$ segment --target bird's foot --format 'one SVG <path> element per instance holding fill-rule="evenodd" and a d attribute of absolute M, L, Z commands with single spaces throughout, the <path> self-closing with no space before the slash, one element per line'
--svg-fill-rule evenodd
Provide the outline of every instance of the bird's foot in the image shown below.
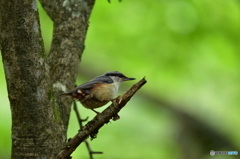
<path fill-rule="evenodd" d="M 97 115 L 101 114 L 101 113 L 93 109 L 90 110 L 94 111 Z"/>
<path fill-rule="evenodd" d="M 115 121 L 121 118 L 120 117 L 118 114 L 116 114 L 112 116 L 112 120 Z"/>
<path fill-rule="evenodd" d="M 118 108 L 118 104 L 115 99 L 117 99 L 115 98 L 112 100 L 111 101 L 112 103 L 115 108 Z M 116 120 L 120 119 L 120 116 L 117 114 L 116 114 L 112 116 L 112 120 L 116 121 Z"/>

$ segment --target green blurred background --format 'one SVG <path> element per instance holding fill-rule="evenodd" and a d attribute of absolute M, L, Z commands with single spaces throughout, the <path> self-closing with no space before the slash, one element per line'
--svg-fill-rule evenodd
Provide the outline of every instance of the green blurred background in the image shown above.
<path fill-rule="evenodd" d="M 123 0 L 120 4 L 117 0 L 110 2 L 97 0 L 92 13 L 85 45 L 86 47 L 82 59 L 77 84 L 84 82 L 107 71 L 120 71 L 130 77 L 134 77 L 138 80 L 124 83 L 119 93 L 120 95 L 133 84 L 145 76 L 148 82 L 132 99 L 120 113 L 121 119 L 106 125 L 100 130 L 97 138 L 90 142 L 92 149 L 96 151 L 104 151 L 103 155 L 94 155 L 94 159 L 183 159 L 187 158 L 204 159 L 232 159 L 239 158 L 239 156 L 210 156 L 210 150 L 221 151 L 227 151 L 234 150 L 240 152 L 239 117 L 240 107 L 240 65 L 239 43 L 240 35 L 240 11 L 239 0 L 155 0 L 151 1 Z M 0 159 L 10 158 L 11 144 L 11 117 L 3 66 L 0 64 L 0 87 L 1 101 L 0 132 L 1 136 L 0 147 Z M 49 51 L 52 35 L 52 23 L 40 6 L 39 10 L 41 18 L 41 25 L 46 51 Z M 78 124 L 74 112 L 72 112 L 68 134 L 69 139 L 78 132 Z M 88 153 L 83 143 L 73 154 L 73 158 L 88 158 Z M 79 104 L 80 112 L 83 118 L 88 116 L 91 118 L 95 115 L 92 111 L 85 109 Z M 105 107 L 97 110 L 102 111 Z"/>

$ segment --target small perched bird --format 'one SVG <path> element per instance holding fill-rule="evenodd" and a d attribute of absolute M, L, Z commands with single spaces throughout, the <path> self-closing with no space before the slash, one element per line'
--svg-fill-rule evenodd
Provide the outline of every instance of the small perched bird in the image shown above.
<path fill-rule="evenodd" d="M 68 95 L 75 99 L 79 100 L 84 107 L 92 110 L 96 113 L 98 114 L 98 112 L 94 110 L 94 108 L 98 108 L 103 106 L 108 103 L 108 102 L 113 100 L 118 91 L 119 86 L 125 81 L 133 80 L 136 78 L 129 78 L 120 72 L 116 71 L 111 71 L 113 72 L 107 72 L 103 75 L 96 77 L 88 82 L 84 83 L 69 91 L 61 94 L 59 95 Z"/>

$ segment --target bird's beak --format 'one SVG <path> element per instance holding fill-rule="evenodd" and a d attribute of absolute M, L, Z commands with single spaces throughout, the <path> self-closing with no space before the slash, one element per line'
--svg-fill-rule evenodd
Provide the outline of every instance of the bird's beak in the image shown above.
<path fill-rule="evenodd" d="M 130 78 L 126 77 L 125 79 L 124 77 L 124 81 L 135 80 L 135 78 Z"/>

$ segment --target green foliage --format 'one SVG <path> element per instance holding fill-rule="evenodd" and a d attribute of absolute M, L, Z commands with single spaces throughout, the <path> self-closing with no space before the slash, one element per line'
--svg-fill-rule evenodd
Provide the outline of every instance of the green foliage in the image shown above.
<path fill-rule="evenodd" d="M 176 135 L 180 130 L 181 126 L 175 116 L 167 111 L 160 105 L 139 96 L 141 91 L 155 99 L 164 99 L 175 104 L 178 109 L 183 110 L 210 126 L 215 130 L 226 137 L 229 141 L 240 149 L 240 138 L 235 126 L 240 124 L 239 112 L 240 80 L 239 68 L 240 60 L 238 51 L 240 46 L 239 21 L 240 10 L 238 1 L 234 0 L 225 1 L 221 0 L 210 1 L 206 0 L 190 0 L 172 1 L 160 0 L 158 1 L 123 1 L 119 3 L 113 0 L 110 4 L 106 1 L 97 1 L 92 14 L 85 46 L 86 47 L 79 70 L 89 71 L 94 75 L 100 75 L 107 71 L 120 71 L 131 77 L 140 79 L 145 75 L 148 82 L 132 99 L 119 115 L 122 116 L 120 120 L 107 125 L 100 130 L 98 138 L 90 142 L 95 151 L 104 151 L 104 155 L 95 155 L 96 159 L 106 158 L 122 159 L 129 158 L 133 159 L 144 158 L 156 159 L 163 158 L 169 158 L 176 159 L 181 158 L 182 154 Z M 10 116 L 5 83 L 1 80 L 2 88 L 3 105 L 0 109 L 8 113 L 1 115 L 1 119 L 7 122 L 1 123 L 0 134 L 8 134 L 8 142 L 2 143 L 10 146 Z M 41 24 L 45 47 L 48 52 L 50 48 L 52 31 L 52 22 L 40 8 Z M 75 135 L 79 129 L 74 114 L 70 121 L 69 137 Z M 88 158 L 84 143 L 75 152 L 74 157 Z M 85 109 L 80 106 L 81 113 L 87 116 L 94 115 L 91 111 Z M 0 149 L 5 148 L 10 154 L 10 148 L 0 144 Z M 208 150 L 205 159 L 211 158 Z M 82 76 L 78 84 L 90 79 L 82 80 Z M 129 82 L 123 85 L 130 86 L 133 82 Z M 224 156 L 224 158 L 231 157 L 233 156 Z M 7 155 L 0 151 L 5 157 Z"/>

